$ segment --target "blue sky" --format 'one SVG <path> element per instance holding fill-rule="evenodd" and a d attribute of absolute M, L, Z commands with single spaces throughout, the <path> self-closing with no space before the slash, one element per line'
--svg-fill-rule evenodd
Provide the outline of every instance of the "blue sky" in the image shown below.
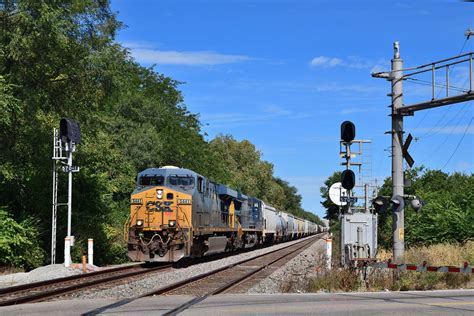
<path fill-rule="evenodd" d="M 407 68 L 474 51 L 474 37 L 467 41 L 464 32 L 469 28 L 474 29 L 474 3 L 447 1 L 259 1 L 178 1 L 112 0 L 112 7 L 126 27 L 118 33 L 117 41 L 129 48 L 136 61 L 145 66 L 154 66 L 155 70 L 184 83 L 180 86 L 189 110 L 199 114 L 209 139 L 219 134 L 232 134 L 237 140 L 247 139 L 256 145 L 266 160 L 274 164 L 275 174 L 296 186 L 303 197 L 303 207 L 319 215 L 324 215 L 320 202 L 319 188 L 327 177 L 337 170 L 341 170 L 339 154 L 339 129 L 342 121 L 351 120 L 357 125 L 357 139 L 371 139 L 373 144 L 363 159 L 371 162 L 369 175 L 380 180 L 390 175 L 390 137 L 384 133 L 390 129 L 389 104 L 390 83 L 382 79 L 375 79 L 370 76 L 371 71 L 389 70 L 394 41 L 400 41 L 401 55 Z M 473 136 L 474 132 L 473 108 L 470 102 L 421 112 L 405 119 L 405 130 L 420 138 L 409 147 L 416 164 L 451 172 L 456 171 L 472 173 L 474 168 Z M 405 104 L 430 98 L 431 88 L 409 81 L 404 83 Z M 461 65 L 451 70 L 451 85 L 467 88 L 468 68 Z"/>

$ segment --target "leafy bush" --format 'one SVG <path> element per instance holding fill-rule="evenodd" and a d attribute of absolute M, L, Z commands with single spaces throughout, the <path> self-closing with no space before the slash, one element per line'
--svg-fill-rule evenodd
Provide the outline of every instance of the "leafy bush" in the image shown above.
<path fill-rule="evenodd" d="M 45 252 L 41 249 L 38 238 L 39 234 L 36 228 L 39 221 L 33 218 L 28 218 L 19 223 L 9 216 L 9 215 L 4 209 L 0 209 L 0 265 L 20 267 L 27 269 L 27 270 L 32 269 L 42 264 L 45 256 Z"/>
<path fill-rule="evenodd" d="M 411 180 L 411 186 L 405 188 L 405 193 L 423 198 L 428 203 L 417 213 L 410 207 L 405 207 L 405 241 L 407 247 L 442 243 L 465 242 L 474 239 L 474 175 L 458 173 L 448 174 L 438 170 L 429 170 L 421 167 L 406 172 L 406 176 Z M 392 245 L 392 239 L 391 226 L 392 216 L 390 208 L 385 215 L 379 216 L 378 235 L 379 246 L 389 249 Z M 391 196 L 391 180 L 387 178 L 379 193 L 382 195 Z"/>

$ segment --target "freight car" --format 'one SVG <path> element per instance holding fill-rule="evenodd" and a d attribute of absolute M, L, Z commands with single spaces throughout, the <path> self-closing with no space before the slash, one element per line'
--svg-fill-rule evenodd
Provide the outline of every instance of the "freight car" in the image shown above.
<path fill-rule="evenodd" d="M 128 238 L 128 254 L 130 259 L 134 261 L 161 262 L 175 262 L 183 258 L 200 257 L 217 253 L 234 251 L 243 248 L 248 248 L 265 243 L 271 244 L 316 233 L 318 230 L 315 224 L 278 210 L 259 199 L 245 195 L 221 184 L 216 183 L 191 170 L 169 166 L 159 168 L 150 168 L 138 173 L 136 187 L 131 196 L 131 209 L 127 224 Z"/>

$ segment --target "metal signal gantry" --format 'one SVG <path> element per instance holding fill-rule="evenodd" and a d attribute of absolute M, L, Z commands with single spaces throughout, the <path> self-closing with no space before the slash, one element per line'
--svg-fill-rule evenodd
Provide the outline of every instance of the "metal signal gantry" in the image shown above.
<path fill-rule="evenodd" d="M 403 61 L 400 57 L 400 47 L 399 42 L 394 42 L 394 56 L 391 62 L 391 71 L 387 72 L 372 73 L 373 77 L 386 79 L 391 82 L 392 92 L 388 95 L 392 98 L 391 111 L 392 130 L 389 132 L 392 136 L 392 200 L 393 206 L 392 219 L 393 251 L 394 261 L 400 261 L 404 254 L 404 203 L 402 199 L 408 197 L 404 195 L 404 180 L 403 159 L 405 159 L 410 167 L 414 164 L 414 159 L 408 154 L 408 149 L 413 137 L 409 134 L 404 144 L 403 141 L 403 120 L 404 116 L 412 116 L 417 111 L 444 106 L 465 101 L 474 100 L 472 76 L 473 58 L 473 52 L 449 58 L 412 68 L 403 69 Z M 409 105 L 403 105 L 403 81 L 413 79 L 414 75 L 431 72 L 431 100 Z M 469 63 L 469 90 L 453 88 L 449 82 L 450 68 L 462 63 Z M 446 95 L 444 98 L 440 98 L 435 94 L 435 90 L 438 86 L 435 75 L 436 71 L 445 68 L 445 77 Z M 412 204 L 416 211 L 420 209 L 424 202 L 415 198 Z M 450 96 L 450 89 L 461 92 L 461 94 Z M 378 201 L 381 207 L 384 203 L 382 201 Z M 413 71 L 404 75 L 404 71 Z"/>

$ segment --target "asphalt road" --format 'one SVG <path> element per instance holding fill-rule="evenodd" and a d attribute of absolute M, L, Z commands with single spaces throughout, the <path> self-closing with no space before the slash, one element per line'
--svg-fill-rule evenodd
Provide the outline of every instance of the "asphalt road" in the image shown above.
<path fill-rule="evenodd" d="M 345 315 L 438 315 L 474 315 L 474 290 L 452 290 L 448 291 L 426 291 L 392 292 L 316 294 L 248 295 L 221 295 L 208 298 L 184 310 L 180 315 L 198 315 L 202 316 L 219 315 Z M 162 315 L 176 307 L 193 299 L 191 296 L 162 296 L 133 300 L 80 300 L 60 301 L 4 307 L 0 308 L 0 315 L 118 315 Z"/>

